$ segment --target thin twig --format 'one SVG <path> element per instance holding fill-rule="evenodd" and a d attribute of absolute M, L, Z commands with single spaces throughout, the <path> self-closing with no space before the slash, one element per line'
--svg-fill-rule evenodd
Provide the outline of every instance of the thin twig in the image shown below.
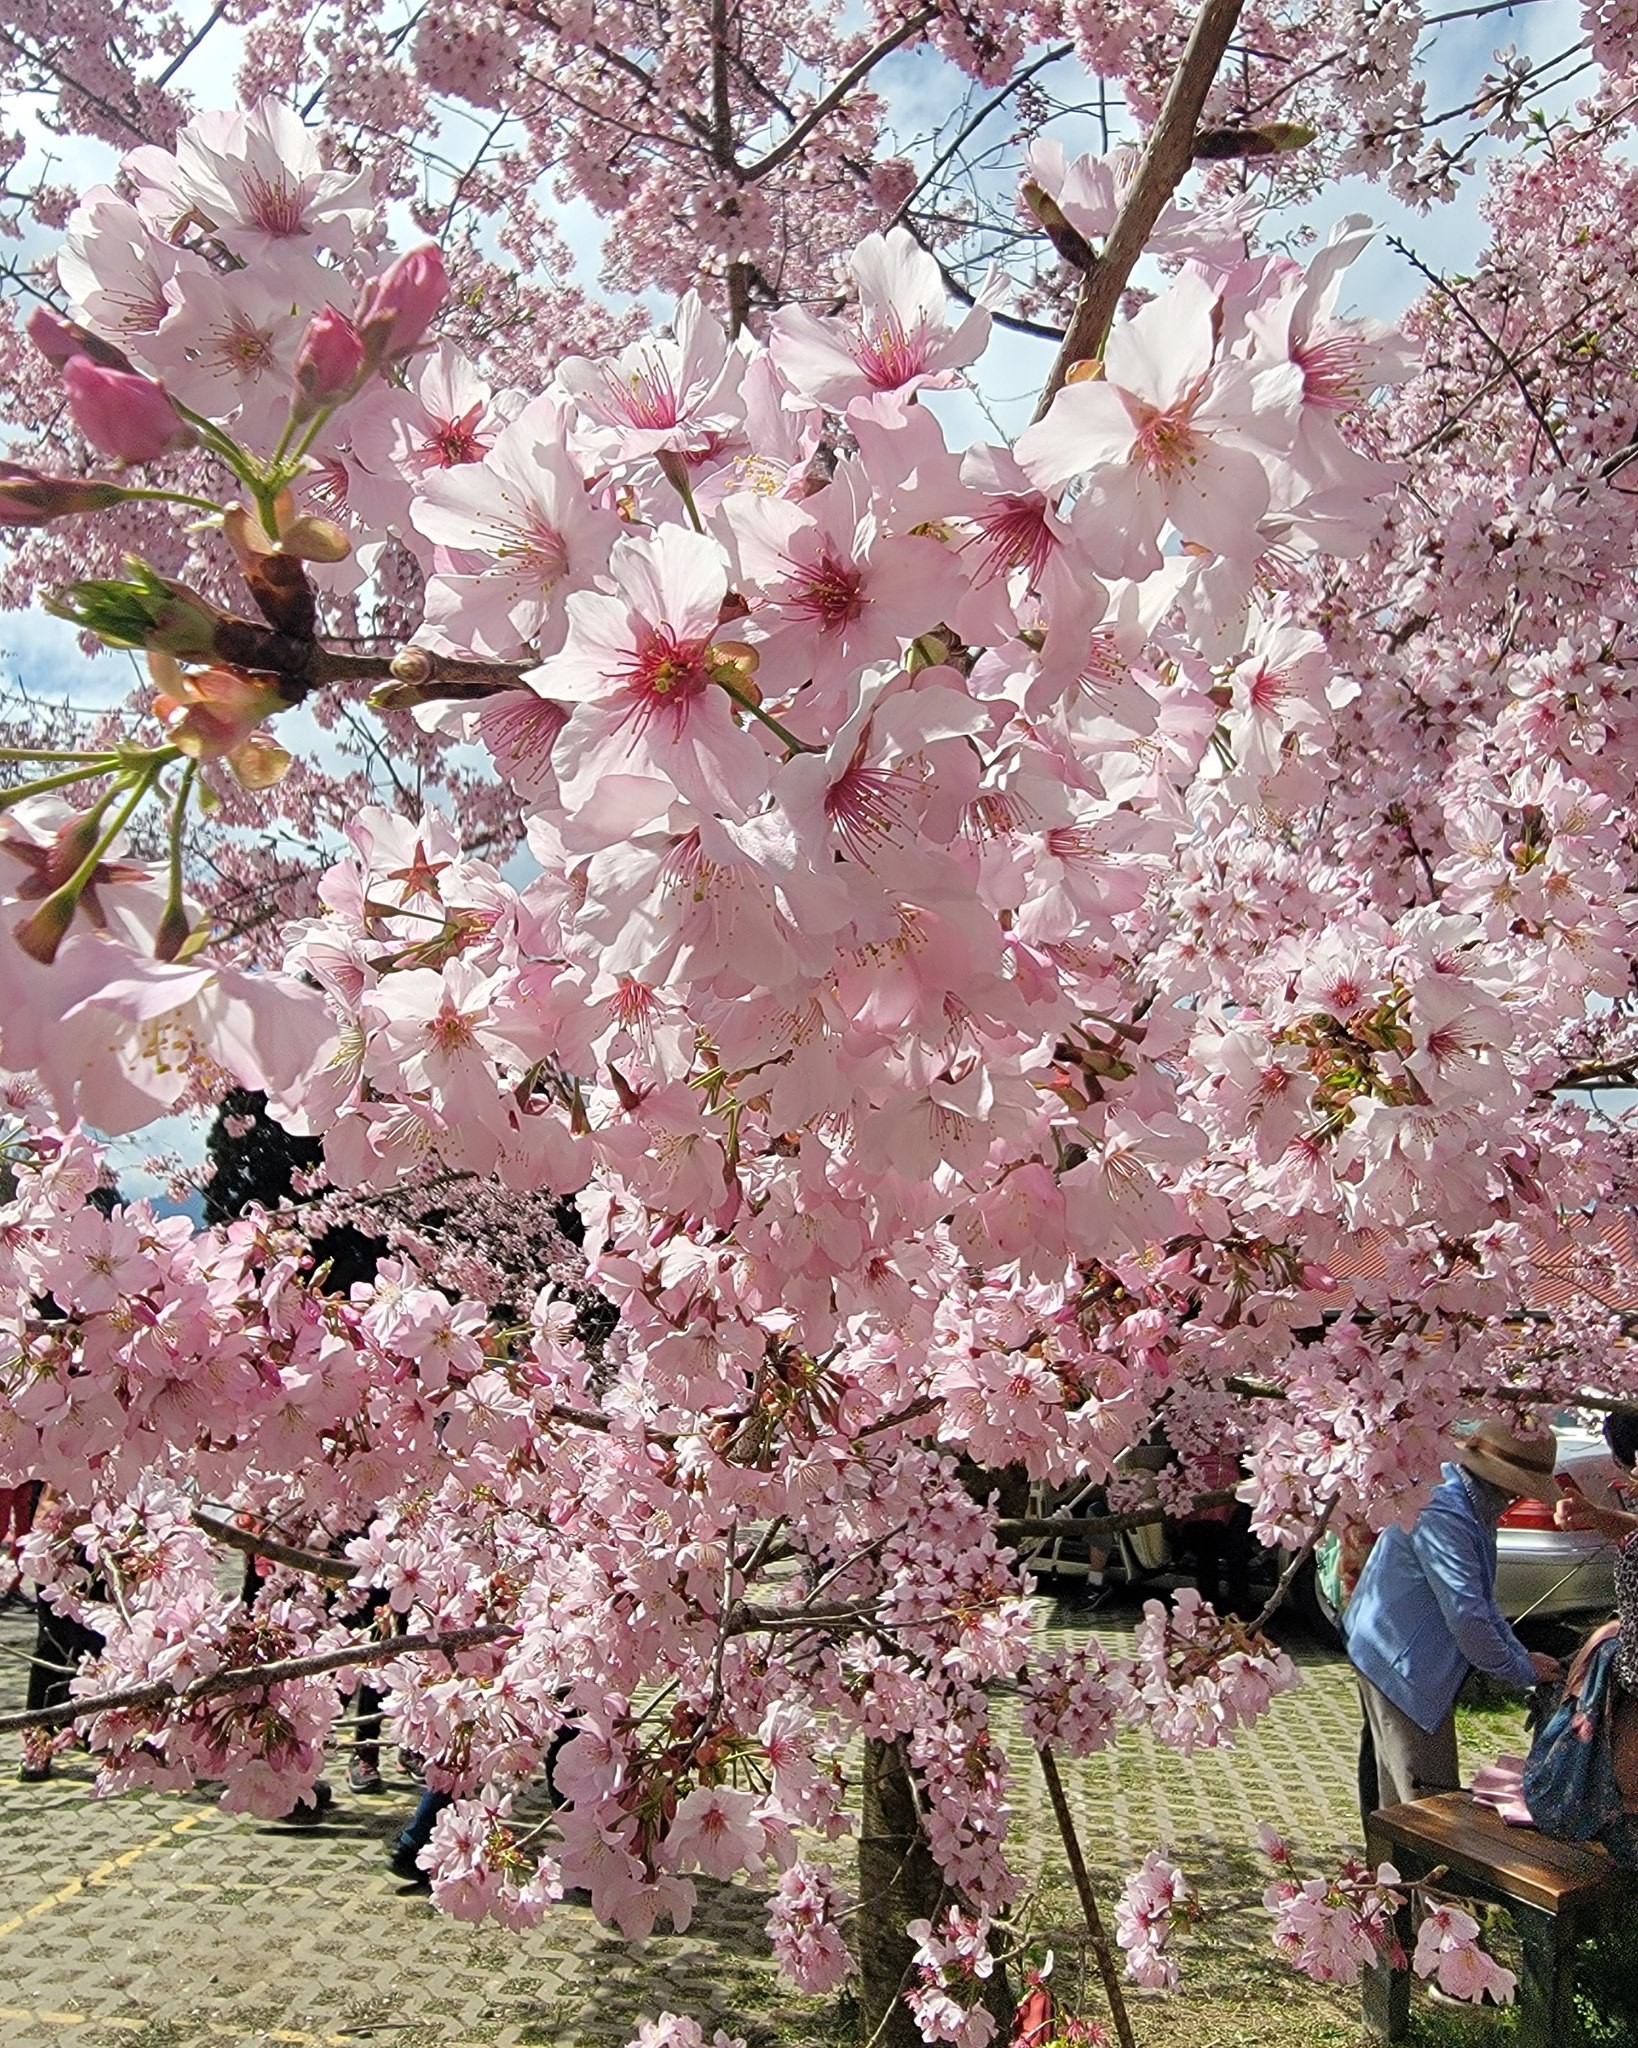
<path fill-rule="evenodd" d="M 1046 1745 L 1039 1745 L 1036 1752 L 1079 1898 L 1100 1975 L 1121 2048 L 1136 2048 L 1118 1971 L 1090 1881 L 1072 1815 L 1053 1753 Z"/>
<path fill-rule="evenodd" d="M 953 140 L 934 159 L 917 183 L 884 224 L 884 231 L 904 221 L 919 196 L 960 152 L 967 142 L 1001 106 L 1040 71 L 1074 54 L 1072 42 L 1054 46 L 1015 73 L 1008 83 L 981 105 L 962 126 Z"/>
<path fill-rule="evenodd" d="M 1333 1495 L 1302 1546 L 1287 1562 L 1267 1602 L 1249 1626 L 1249 1633 L 1259 1633 L 1282 1604 L 1295 1578 L 1312 1556 L 1336 1509 L 1338 1499 Z"/>
<path fill-rule="evenodd" d="M 850 92 L 886 57 L 919 34 L 933 19 L 937 10 L 930 7 L 913 12 L 859 58 L 772 149 L 743 171 L 746 182 L 755 182 L 767 176 L 797 152 L 819 125 L 844 101 Z"/>
<path fill-rule="evenodd" d="M 1522 372 L 1499 340 L 1493 336 L 1467 305 L 1451 283 L 1426 263 L 1398 236 L 1388 236 L 1388 246 L 1401 256 L 1439 292 L 1445 297 L 1462 320 L 1492 353 L 1551 448 L 1556 460 L 1563 462 L 1563 452 L 1552 426 Z"/>

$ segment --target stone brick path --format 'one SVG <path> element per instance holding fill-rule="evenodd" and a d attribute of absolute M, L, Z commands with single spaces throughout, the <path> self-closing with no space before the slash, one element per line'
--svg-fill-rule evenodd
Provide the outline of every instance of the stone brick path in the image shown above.
<path fill-rule="evenodd" d="M 628 2040 L 636 2019 L 668 2007 L 749 2034 L 753 2043 L 836 2041 L 835 2009 L 784 1991 L 765 1959 L 763 1899 L 750 1886 L 700 1884 L 701 1908 L 690 1931 L 629 1944 L 601 1929 L 588 1910 L 562 1906 L 525 1937 L 450 1922 L 390 1876 L 383 1856 L 416 1797 L 406 1780 L 375 1799 L 342 1792 L 323 1825 L 306 1831 L 221 1813 L 206 1795 L 89 1800 L 90 1766 L 70 1756 L 44 1786 L 16 1782 L 14 1736 L 0 1746 L 0 2036 L 6 2048 L 368 2048 L 598 2048 Z M 1207 1891 L 1252 1898 L 1265 1876 L 1248 1853 L 1258 1819 L 1271 1816 L 1317 1853 L 1345 1844 L 1353 1834 L 1355 1702 L 1348 1670 L 1333 1655 L 1295 1643 L 1305 1679 L 1238 1749 L 1182 1761 L 1129 1734 L 1109 1753 L 1065 1770 L 1089 1857 L 1108 1885 L 1152 1847 L 1166 1844 Z M 1028 1749 L 1016 1744 L 1015 1835 L 1057 1899 L 1065 1879 L 1049 1811 Z M 18 1705 L 33 1619 L 15 1608 L 0 1618 L 0 1699 Z M 1074 1605 L 1041 1601 L 1042 1628 L 1079 1635 Z M 1131 1631 L 1132 1609 L 1097 1614 L 1097 1633 L 1114 1647 Z M 1241 1947 L 1266 1949 L 1266 1929 L 1248 1909 Z"/>

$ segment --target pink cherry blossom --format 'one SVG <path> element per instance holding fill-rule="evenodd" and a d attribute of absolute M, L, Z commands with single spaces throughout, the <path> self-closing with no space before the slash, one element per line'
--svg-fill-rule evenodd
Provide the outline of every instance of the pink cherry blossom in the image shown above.
<path fill-rule="evenodd" d="M 418 531 L 450 553 L 449 566 L 432 584 L 427 617 L 442 639 L 460 648 L 511 655 L 526 647 L 556 653 L 563 632 L 569 593 L 587 588 L 606 565 L 619 525 L 591 502 L 581 472 L 562 446 L 563 414 L 550 400 L 537 400 L 471 460 L 447 464 L 410 458 L 422 472 L 411 516 Z M 435 411 L 429 436 L 440 453 L 456 430 L 471 435 L 484 418 L 469 405 L 465 413 L 446 423 L 441 445 Z M 403 465 L 399 448 L 413 448 L 413 428 L 388 451 L 380 451 L 372 429 L 364 444 L 365 458 Z"/>
<path fill-rule="evenodd" d="M 605 815 L 620 834 L 663 814 L 677 796 L 707 813 L 722 808 L 741 813 L 767 781 L 768 752 L 745 728 L 713 670 L 712 646 L 726 589 L 726 565 L 720 548 L 707 537 L 671 527 L 652 538 L 633 537 L 617 541 L 608 563 L 615 594 L 582 590 L 568 597 L 568 634 L 563 649 L 531 674 L 531 681 L 543 696 L 575 706 L 554 748 L 554 764 L 566 808 L 590 822 Z"/>
<path fill-rule="evenodd" d="M 951 326 L 946 294 L 934 261 L 902 228 L 885 235 L 870 235 L 859 245 L 852 264 L 858 304 L 849 320 L 823 320 L 798 307 L 783 308 L 774 321 L 771 350 L 780 372 L 798 398 L 843 412 L 854 405 L 885 419 L 921 388 L 945 388 L 983 352 L 989 338 L 990 314 L 980 305 Z"/>
<path fill-rule="evenodd" d="M 1488 1997 L 1499 2005 L 1512 2003 L 1517 1980 L 1514 1973 L 1499 1965 L 1478 1946 L 1479 1926 L 1472 1916 L 1453 1906 L 1431 1905 L 1419 1929 L 1412 1965 L 1417 1976 L 1435 1978 L 1441 1991 L 1452 1997 L 1480 2004 Z"/>
<path fill-rule="evenodd" d="M 1069 385 L 1055 397 L 1049 416 L 1023 433 L 1016 445 L 1019 459 L 1037 486 L 1048 490 L 1080 477 L 1073 529 L 1101 574 L 1141 577 L 1160 568 L 1159 538 L 1165 525 L 1218 553 L 1241 558 L 1269 504 L 1268 477 L 1252 441 L 1293 434 L 1301 380 L 1293 368 L 1255 372 L 1217 359 L 1213 336 L 1214 289 L 1195 272 L 1187 272 L 1131 321 L 1118 325 L 1109 337 L 1100 378 Z"/>

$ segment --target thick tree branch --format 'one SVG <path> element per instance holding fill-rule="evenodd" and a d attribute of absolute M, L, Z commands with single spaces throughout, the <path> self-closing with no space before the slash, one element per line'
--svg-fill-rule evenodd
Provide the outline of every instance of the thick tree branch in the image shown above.
<path fill-rule="evenodd" d="M 219 1671 L 182 1688 L 163 1680 L 74 1699 L 51 1707 L 0 1714 L 0 1733 L 27 1728 L 55 1728 L 104 1713 L 152 1707 L 189 1707 L 208 1698 L 358 1667 L 379 1665 L 403 1656 L 430 1654 L 449 1656 L 517 1635 L 516 1627 L 506 1624 L 487 1624 L 448 1632 L 404 1636 L 357 1644 L 341 1649 Z"/>
<path fill-rule="evenodd" d="M 1159 217 L 1191 163 L 1201 112 L 1240 16 L 1243 0 L 1205 0 L 1134 178 L 1097 262 L 1082 281 L 1070 323 L 1035 415 L 1042 417 L 1063 385 L 1073 362 L 1099 356 L 1124 289 Z"/>
<path fill-rule="evenodd" d="M 1030 1541 L 1068 1535 L 1090 1537 L 1117 1534 L 1158 1524 L 1171 1519 L 1187 1519 L 1213 1507 L 1232 1506 L 1239 1497 L 1234 1489 L 1222 1488 L 1197 1495 L 1187 1508 L 1174 1512 L 1155 1505 L 1127 1513 L 1090 1517 L 1033 1517 L 1000 1519 L 995 1526 L 997 1538 L 1004 1542 Z"/>
<path fill-rule="evenodd" d="M 400 649 L 391 654 L 345 654 L 316 647 L 308 671 L 310 686 L 348 680 L 381 681 L 388 683 L 383 695 L 409 702 L 485 696 L 523 687 L 522 677 L 537 664 L 531 662 L 511 663 L 450 656 L 415 647 Z"/>
<path fill-rule="evenodd" d="M 1564 1088 L 1580 1088 L 1607 1087 L 1638 1088 L 1638 1056 L 1628 1060 L 1586 1062 L 1570 1068 L 1545 1088 L 1537 1090 L 1537 1094 L 1550 1094 Z"/>

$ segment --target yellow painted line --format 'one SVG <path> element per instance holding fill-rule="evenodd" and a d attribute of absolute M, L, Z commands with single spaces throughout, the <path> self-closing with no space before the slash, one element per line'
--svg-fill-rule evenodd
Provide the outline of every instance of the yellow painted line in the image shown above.
<path fill-rule="evenodd" d="M 38 1901 L 24 1912 L 0 1923 L 0 1940 L 56 1907 L 78 1896 L 87 1884 L 102 1884 L 116 1870 L 126 1868 L 142 1857 L 200 1824 L 207 1816 L 196 1812 L 172 1824 L 156 1836 L 99 1865 L 84 1877 L 71 1878 L 55 1892 Z M 78 2024 L 79 2016 L 41 2014 L 52 2024 Z"/>
<path fill-rule="evenodd" d="M 139 2033 L 155 2023 L 147 2016 L 94 2015 L 34 2008 L 0 2007 L 0 2022 L 10 2021 L 71 2027 L 94 2023 L 101 2028 Z M 262 2038 L 297 2048 L 357 2048 L 360 2036 L 350 2033 L 315 2034 L 303 2031 L 267 2030 Z M 213 2035 L 243 2039 L 245 2030 L 242 2024 L 207 2020 L 206 2025 Z"/>

